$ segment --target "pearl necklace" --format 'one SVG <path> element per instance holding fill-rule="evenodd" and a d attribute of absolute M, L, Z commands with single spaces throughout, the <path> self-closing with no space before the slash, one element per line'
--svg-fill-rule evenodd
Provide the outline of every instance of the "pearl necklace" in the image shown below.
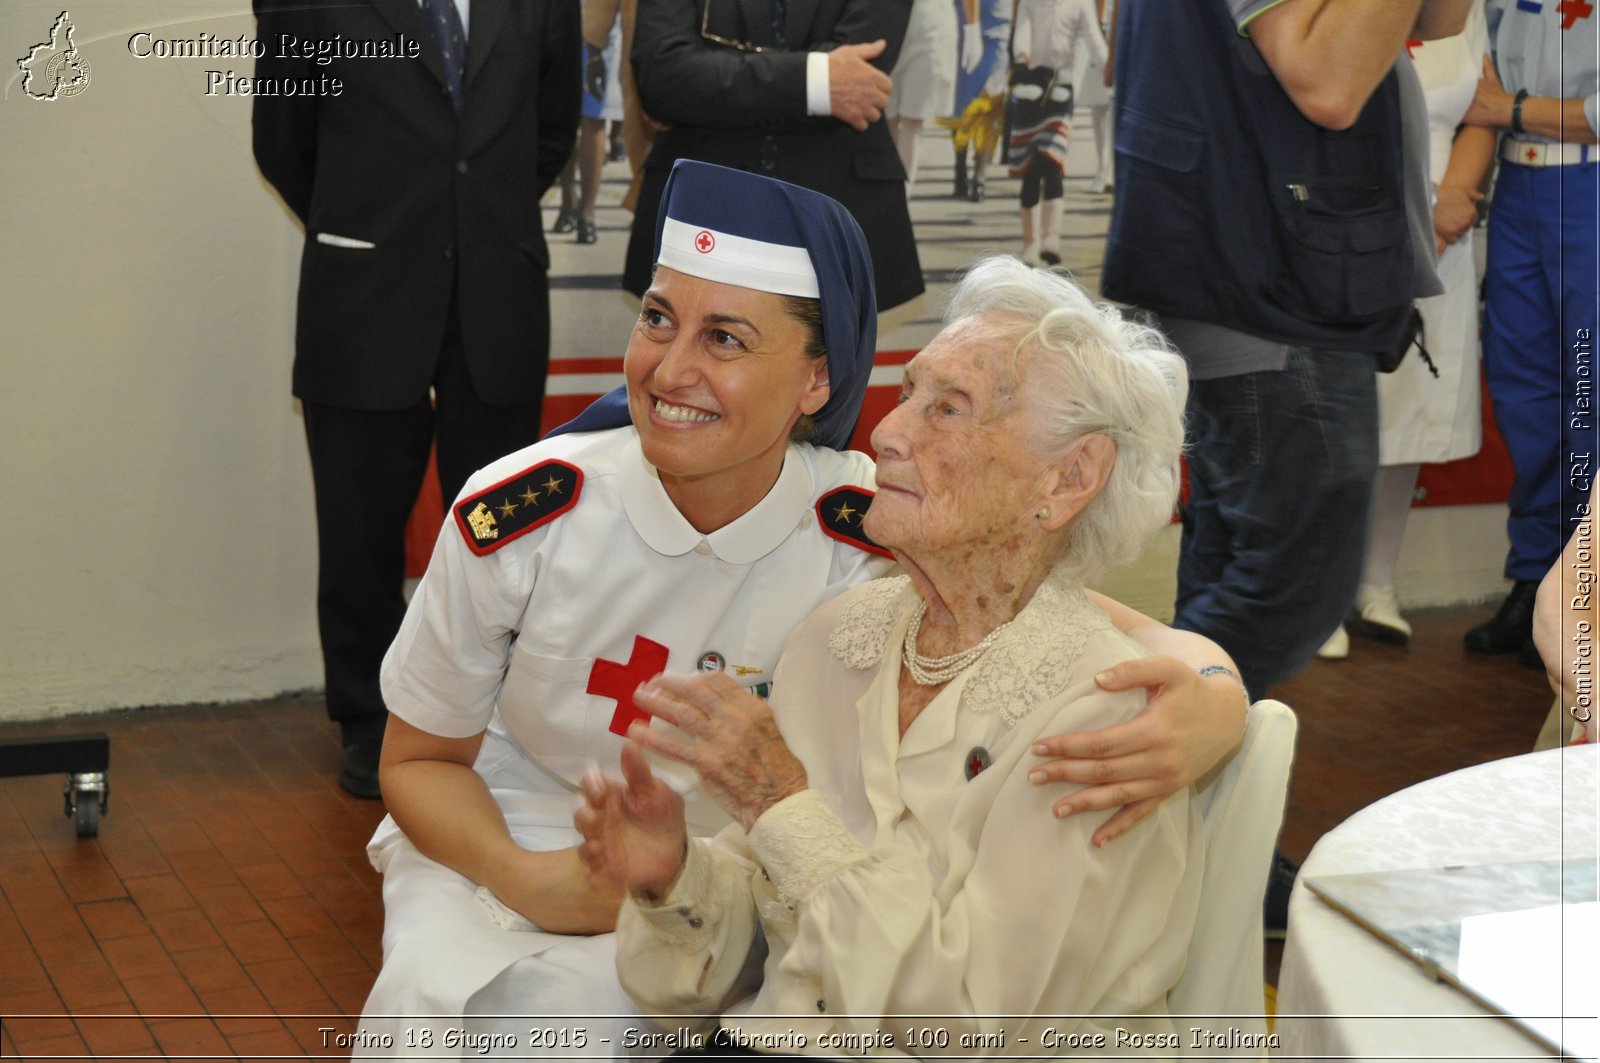
<path fill-rule="evenodd" d="M 927 602 L 920 601 L 907 629 L 903 647 L 903 659 L 912 678 L 921 687 L 946 684 L 967 668 L 986 652 L 1012 622 L 1008 621 L 993 630 L 978 643 L 968 649 L 943 657 L 926 657 L 917 650 L 917 643 L 922 623 L 927 610 Z"/>

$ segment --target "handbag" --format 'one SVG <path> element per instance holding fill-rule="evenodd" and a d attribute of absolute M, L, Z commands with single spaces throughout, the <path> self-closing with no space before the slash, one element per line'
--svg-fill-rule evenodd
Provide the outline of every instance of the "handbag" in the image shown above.
<path fill-rule="evenodd" d="M 1398 340 L 1389 348 L 1378 353 L 1377 370 L 1382 373 L 1392 373 L 1398 368 L 1408 351 L 1415 346 L 1433 378 L 1439 378 L 1440 374 L 1425 345 L 1425 323 L 1418 309 L 1414 303 L 1410 309 L 1409 316 Z"/>

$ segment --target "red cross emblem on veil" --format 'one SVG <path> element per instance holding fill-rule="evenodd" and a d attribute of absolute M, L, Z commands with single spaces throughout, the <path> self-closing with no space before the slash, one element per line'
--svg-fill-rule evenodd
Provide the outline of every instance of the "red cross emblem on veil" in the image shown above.
<path fill-rule="evenodd" d="M 591 669 L 586 692 L 617 700 L 617 705 L 608 730 L 624 738 L 634 721 L 649 721 L 651 715 L 634 704 L 633 696 L 638 687 L 666 669 L 669 653 L 668 648 L 641 635 L 635 637 L 631 655 L 626 665 L 597 658 Z"/>
<path fill-rule="evenodd" d="M 696 236 L 694 240 L 694 244 L 697 250 L 703 254 L 708 254 L 715 248 L 715 239 L 709 231 L 705 230 L 701 230 Z"/>

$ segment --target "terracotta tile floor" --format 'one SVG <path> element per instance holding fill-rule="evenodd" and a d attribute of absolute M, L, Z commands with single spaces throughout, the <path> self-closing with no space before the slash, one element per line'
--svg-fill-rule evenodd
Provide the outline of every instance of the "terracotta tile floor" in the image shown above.
<path fill-rule="evenodd" d="M 60 775 L 0 779 L 0 1053 L 30 1057 L 267 1058 L 343 1054 L 323 1047 L 318 1027 L 349 1030 L 348 1014 L 359 1012 L 379 962 L 382 913 L 378 877 L 366 863 L 363 845 L 382 815 L 382 805 L 350 799 L 332 781 L 338 764 L 337 730 L 326 720 L 320 700 L 284 700 L 261 704 L 140 710 L 0 728 L 0 738 L 102 729 L 111 736 L 110 803 L 97 838 L 79 839 L 62 811 Z"/>
<path fill-rule="evenodd" d="M 102 729 L 111 736 L 111 802 L 97 838 L 79 840 L 62 812 L 61 775 L 0 779 L 0 1055 L 31 1058 L 338 1058 L 344 1055 L 319 1033 L 351 1030 L 379 963 L 382 914 L 378 878 L 366 863 L 362 847 L 382 814 L 381 805 L 352 799 L 336 787 L 337 733 L 317 700 L 280 700 L 271 703 L 126 711 L 68 721 L 0 726 L 0 738 Z M 1299 713 L 1301 737 L 1282 849 L 1301 859 L 1322 833 L 1371 801 L 1430 776 L 1529 749 L 1549 701 L 1541 674 L 1506 658 L 1475 658 L 1461 651 L 1459 635 L 1482 611 L 1456 608 L 1415 614 L 1416 637 L 1407 649 L 1356 640 L 1350 660 L 1314 665 L 1273 692 Z"/>

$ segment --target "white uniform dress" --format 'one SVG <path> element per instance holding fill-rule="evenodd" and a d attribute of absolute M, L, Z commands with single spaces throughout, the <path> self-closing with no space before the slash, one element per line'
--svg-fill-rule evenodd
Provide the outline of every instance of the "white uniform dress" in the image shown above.
<path fill-rule="evenodd" d="M 1417 301 L 1424 320 L 1426 348 L 1440 375 L 1436 379 L 1413 347 L 1393 374 L 1379 374 L 1380 465 L 1451 461 L 1476 454 L 1481 442 L 1478 305 L 1478 281 L 1474 248 L 1475 230 L 1469 229 L 1456 243 L 1446 248 L 1437 265 L 1444 293 Z M 1463 34 L 1410 47 L 1427 102 L 1431 185 L 1436 188 L 1446 170 L 1455 133 L 1475 93 L 1488 43 L 1482 5 L 1474 4 Z"/>
<path fill-rule="evenodd" d="M 871 485 L 872 464 L 865 456 L 792 444 L 775 487 L 748 514 L 708 536 L 695 530 L 674 507 L 630 428 L 556 437 L 506 457 L 474 475 L 464 491 L 468 498 L 554 459 L 582 475 L 578 501 L 568 511 L 486 553 L 474 552 L 463 529 L 448 521 L 381 674 L 389 710 L 418 728 L 447 737 L 467 737 L 489 728 L 475 769 L 485 778 L 519 845 L 538 851 L 577 845 L 572 819 L 577 781 L 592 762 L 615 775 L 623 739 L 610 731 L 618 700 L 586 691 L 606 660 L 619 667 L 664 647 L 667 671 L 693 672 L 706 654 L 715 654 L 728 673 L 751 687 L 769 682 L 786 635 L 821 601 L 888 568 L 892 562 L 824 532 L 816 513 L 817 501 L 839 485 Z M 583 1041 L 535 1045 L 533 1055 L 612 1055 L 634 1009 L 615 983 L 613 935 L 573 936 L 543 933 L 469 880 L 420 854 L 388 818 L 369 842 L 369 857 L 384 876 L 384 962 L 362 1018 L 365 1041 L 389 1035 L 393 1048 L 369 1055 L 428 1055 L 404 1049 L 422 1025 L 434 1030 L 434 1055 L 473 1054 L 440 1051 L 439 1030 L 463 1026 L 472 1031 L 518 1033 L 525 1051 L 530 1021 L 482 1017 L 502 1012 L 557 1020 L 543 1025 L 584 1030 Z M 727 819 L 697 792 L 689 797 L 696 827 L 710 833 Z M 562 1015 L 624 1015 L 609 1023 L 559 1021 Z M 500 507 L 498 492 L 484 502 Z"/>
<path fill-rule="evenodd" d="M 959 44 L 959 26 L 952 0 L 914 0 L 903 42 L 893 70 L 891 97 L 885 111 L 888 116 L 924 120 L 948 116 L 954 113 Z"/>
<path fill-rule="evenodd" d="M 1154 1059 L 1184 1036 L 1167 1012 L 1167 994 L 1183 972 L 1198 908 L 1205 844 L 1198 811 L 1186 790 L 1167 800 L 1139 830 L 1100 850 L 1089 839 L 1104 816 L 1053 817 L 1049 810 L 1061 791 L 1029 783 L 1033 741 L 1039 736 L 1111 725 L 1133 717 L 1145 703 L 1141 692 L 1101 692 L 1092 678 L 1100 669 L 1143 655 L 1075 586 L 1052 577 L 978 663 L 941 690 L 901 738 L 898 732 L 898 688 L 904 636 L 916 597 L 905 576 L 875 581 L 827 602 L 795 632 L 781 662 L 772 702 L 785 739 L 806 767 L 810 788 L 770 808 L 747 834 L 734 824 L 711 842 L 697 841 L 673 891 L 656 907 L 624 903 L 617 933 L 619 972 L 630 993 L 652 1012 L 715 1013 L 724 997 L 736 1000 L 721 1025 L 758 1049 L 832 1056 L 976 1054 L 960 1040 L 977 1034 L 977 1053 L 1072 1055 L 1099 1032 L 1108 1049 Z M 1113 1049 L 1114 1026 L 1149 1041 Z M 758 990 L 745 967 L 758 960 L 763 937 L 766 951 Z"/>

